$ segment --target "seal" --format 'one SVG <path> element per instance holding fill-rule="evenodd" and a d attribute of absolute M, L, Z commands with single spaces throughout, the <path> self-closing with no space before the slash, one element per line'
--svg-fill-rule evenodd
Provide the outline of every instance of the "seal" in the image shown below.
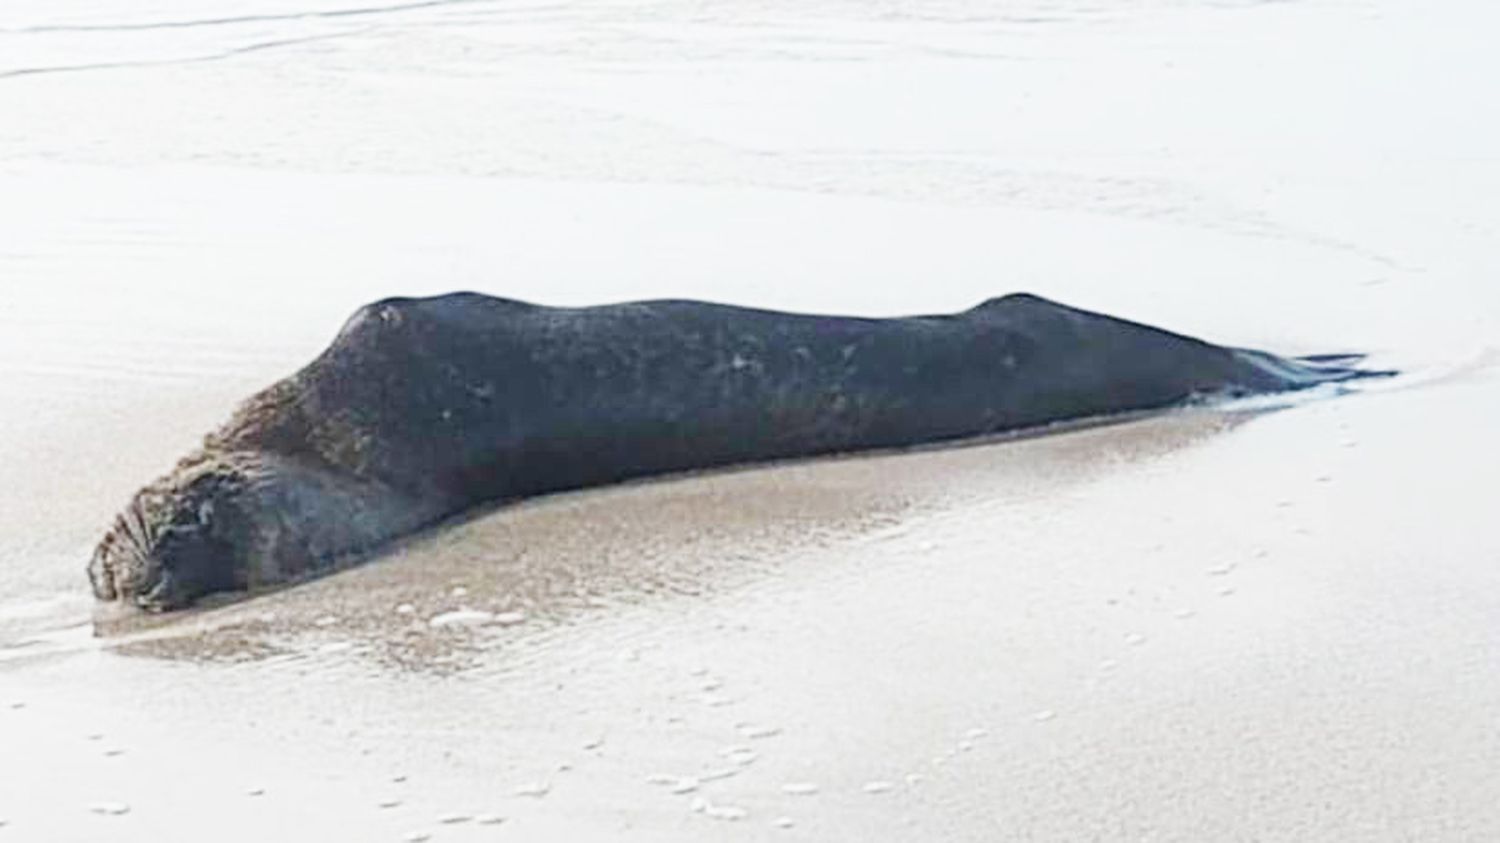
<path fill-rule="evenodd" d="M 1021 294 L 995 298 L 958 314 L 881 319 L 804 315 L 683 300 L 633 302 L 581 308 L 555 308 L 468 292 L 423 299 L 392 298 L 363 307 L 345 324 L 330 347 L 303 369 L 248 399 L 202 446 L 133 497 L 99 544 L 87 569 L 96 596 L 159 611 L 180 607 L 207 593 L 268 587 L 333 569 L 387 542 L 481 504 L 689 469 L 955 440 L 1106 414 L 1166 408 L 1205 398 L 1294 390 L 1378 373 L 1356 368 L 1358 357 L 1290 358 L 1226 347 Z"/>

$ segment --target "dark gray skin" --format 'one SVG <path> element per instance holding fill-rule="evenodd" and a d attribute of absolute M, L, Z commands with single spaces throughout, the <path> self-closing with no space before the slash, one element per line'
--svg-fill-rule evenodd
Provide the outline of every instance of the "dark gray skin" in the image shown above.
<path fill-rule="evenodd" d="M 96 596 L 158 610 L 180 607 L 209 592 L 255 589 L 306 577 L 479 504 L 689 469 L 961 439 L 1093 416 L 1170 407 L 1204 397 L 1280 392 L 1377 373 L 1351 368 L 1352 358 L 1288 358 L 1224 347 L 1024 295 L 993 299 L 960 314 L 887 319 L 799 315 L 690 301 L 651 301 L 572 309 L 460 293 L 428 299 L 390 299 L 364 307 L 348 321 L 330 348 L 305 368 L 249 399 L 198 451 L 135 496 L 96 550 L 88 570 Z"/>

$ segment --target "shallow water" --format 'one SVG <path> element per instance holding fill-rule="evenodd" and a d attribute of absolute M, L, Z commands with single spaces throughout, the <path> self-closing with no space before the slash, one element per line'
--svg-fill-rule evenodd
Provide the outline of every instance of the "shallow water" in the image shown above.
<path fill-rule="evenodd" d="M 875 839 L 1484 839 L 1495 836 L 1496 544 L 1489 526 L 1496 390 L 1500 117 L 1480 81 L 1495 77 L 1494 8 L 1481 2 L 1089 3 L 601 3 L 71 2 L 21 2 L 0 8 L 0 477 L 0 834 L 22 839 L 328 839 L 536 837 Z M 309 360 L 363 301 L 461 288 L 561 304 L 679 295 L 802 310 L 878 314 L 948 311 L 1021 289 L 1226 342 L 1292 353 L 1363 350 L 1410 375 L 1351 397 L 1256 413 L 1202 410 L 1026 441 L 712 474 L 526 502 L 419 537 L 356 571 L 150 624 L 95 611 L 81 569 L 114 510 L 252 392 Z"/>

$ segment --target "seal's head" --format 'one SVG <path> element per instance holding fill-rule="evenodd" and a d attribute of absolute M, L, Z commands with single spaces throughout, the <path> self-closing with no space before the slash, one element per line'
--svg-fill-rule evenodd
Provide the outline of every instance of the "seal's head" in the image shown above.
<path fill-rule="evenodd" d="M 329 471 L 324 466 L 266 453 L 228 452 L 211 448 L 180 463 L 174 471 L 137 493 L 98 545 L 87 569 L 97 598 L 128 603 L 153 612 L 185 607 L 200 597 L 215 592 L 253 590 L 335 570 L 341 561 L 433 521 L 451 508 L 444 499 L 425 502 L 383 484 Z"/>
<path fill-rule="evenodd" d="M 193 471 L 184 479 L 180 472 L 138 492 L 95 549 L 88 571 L 95 595 L 102 600 L 127 601 L 152 612 L 182 607 L 204 593 L 243 587 L 234 547 L 223 539 L 225 533 L 218 522 L 232 504 L 236 484 L 232 475 L 212 470 Z"/>

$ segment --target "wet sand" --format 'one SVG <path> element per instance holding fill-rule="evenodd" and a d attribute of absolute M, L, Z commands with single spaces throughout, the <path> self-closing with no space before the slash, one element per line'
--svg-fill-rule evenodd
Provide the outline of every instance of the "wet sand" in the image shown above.
<path fill-rule="evenodd" d="M 889 840 L 1489 840 L 1498 837 L 1500 542 L 1491 523 L 1499 332 L 1500 118 L 1476 81 L 1496 76 L 1488 4 L 1340 3 L 957 3 L 882 11 L 819 2 L 691 9 L 668 3 L 537 6 L 471 2 L 348 13 L 333 0 L 68 5 L 21 0 L 0 9 L 0 395 L 0 839 L 31 840 Z M 113 511 L 250 393 L 312 358 L 360 302 L 461 288 L 563 304 L 679 295 L 813 311 L 883 314 L 953 310 L 1019 288 L 1232 344 L 1296 353 L 1362 349 L 1407 374 L 1351 395 L 1273 408 L 1201 409 L 1037 438 L 715 473 L 563 495 L 477 513 L 337 575 L 217 607 L 146 619 L 93 606 L 82 568 Z"/>
<path fill-rule="evenodd" d="M 701 839 L 704 835 L 854 840 L 919 834 L 939 839 L 1286 839 L 1316 837 L 1483 839 L 1500 829 L 1489 803 L 1495 782 L 1495 575 L 1486 502 L 1453 495 L 1451 477 L 1500 467 L 1459 443 L 1495 410 L 1493 384 L 1486 382 L 1369 394 L 1238 419 L 1205 410 L 1013 443 L 724 473 L 551 498 L 501 510 L 422 538 L 362 568 L 295 588 L 98 641 L 77 628 L 5 652 L 0 738 L 33 762 L 4 765 L 10 822 L 41 839 L 90 839 L 98 833 L 185 838 L 184 824 L 247 840 L 290 828 L 304 840 L 335 833 L 390 840 L 427 828 L 444 840 L 495 839 L 493 826 L 440 820 L 494 813 L 520 839 Z M 1436 404 L 1451 413 L 1450 436 L 1411 450 L 1405 432 Z M 493 615 L 445 626 L 441 620 L 465 609 Z M 123 817 L 88 813 L 111 802 L 130 806 Z"/>

